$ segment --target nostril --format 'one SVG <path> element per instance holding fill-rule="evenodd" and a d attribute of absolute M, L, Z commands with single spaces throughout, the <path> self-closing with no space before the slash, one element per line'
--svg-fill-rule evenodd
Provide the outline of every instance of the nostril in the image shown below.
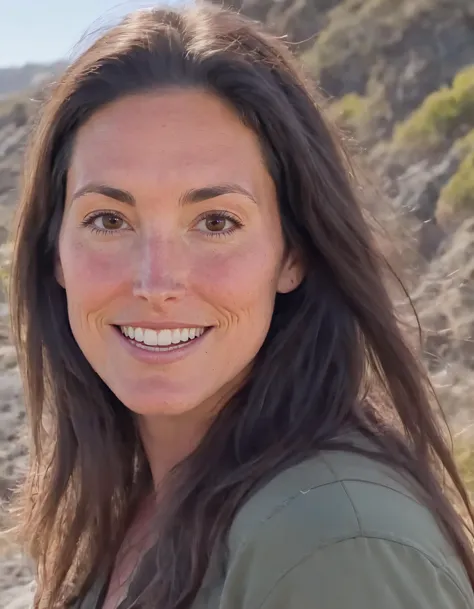
<path fill-rule="evenodd" d="M 179 300 L 185 293 L 185 288 L 183 284 L 168 282 L 149 282 L 145 284 L 144 283 L 135 286 L 133 292 L 136 297 L 151 303 L 156 302 L 158 303 L 165 302 L 172 300 Z"/>

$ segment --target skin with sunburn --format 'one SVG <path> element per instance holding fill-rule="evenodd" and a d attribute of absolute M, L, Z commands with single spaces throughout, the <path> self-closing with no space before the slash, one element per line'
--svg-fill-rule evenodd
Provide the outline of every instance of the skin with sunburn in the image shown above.
<path fill-rule="evenodd" d="M 78 132 L 68 175 L 65 208 L 59 243 L 58 279 L 66 290 L 69 318 L 74 338 L 97 373 L 127 407 L 137 414 L 155 483 L 198 442 L 214 413 L 244 376 L 266 337 L 277 292 L 289 292 L 302 279 L 298 266 L 285 252 L 274 185 L 264 165 L 257 138 L 223 102 L 207 93 L 174 91 L 126 97 L 97 112 Z"/>

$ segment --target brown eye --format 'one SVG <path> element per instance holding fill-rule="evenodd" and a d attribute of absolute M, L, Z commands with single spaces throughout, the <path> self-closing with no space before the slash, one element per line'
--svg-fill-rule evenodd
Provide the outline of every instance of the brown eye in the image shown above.
<path fill-rule="evenodd" d="M 201 219 L 196 226 L 201 232 L 210 236 L 215 236 L 217 237 L 230 235 L 232 233 L 243 226 L 239 219 L 227 212 L 208 212 L 206 216 Z"/>
<path fill-rule="evenodd" d="M 123 222 L 122 218 L 118 217 L 111 214 L 107 214 L 101 217 L 103 228 L 107 230 L 116 230 L 122 228 Z"/>
<path fill-rule="evenodd" d="M 205 221 L 205 226 L 208 231 L 213 232 L 219 232 L 225 230 L 226 226 L 227 218 L 220 216 L 214 215 L 216 216 L 209 216 Z"/>
<path fill-rule="evenodd" d="M 128 227 L 128 225 L 123 218 L 115 214 L 111 213 L 103 213 L 93 218 L 92 224 L 98 231 L 115 232 Z"/>

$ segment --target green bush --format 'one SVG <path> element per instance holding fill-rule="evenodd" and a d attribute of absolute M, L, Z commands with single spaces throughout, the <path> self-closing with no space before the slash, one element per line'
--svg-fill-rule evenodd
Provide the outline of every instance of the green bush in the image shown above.
<path fill-rule="evenodd" d="M 454 145 L 455 150 L 460 158 L 461 159 L 465 158 L 469 153 L 474 152 L 474 128 L 468 134 L 461 138 L 456 141 Z"/>
<path fill-rule="evenodd" d="M 383 54 L 383 50 L 402 38 L 403 33 L 416 21 L 418 15 L 431 9 L 427 0 L 397 0 L 397 10 L 394 10 L 394 0 L 343 0 L 335 4 L 328 14 L 328 23 L 319 33 L 315 44 L 302 54 L 302 58 L 311 74 L 318 81 L 323 70 L 333 72 L 342 77 L 347 66 L 355 58 L 358 65 L 363 66 L 364 75 L 360 75 L 362 80 L 368 78 L 377 61 Z M 313 0 L 313 4 L 318 5 L 317 1 Z"/>
<path fill-rule="evenodd" d="M 472 215 L 474 212 L 474 149 L 467 154 L 461 163 L 458 170 L 440 192 L 440 196 L 437 204 L 436 213 L 437 219 L 442 223 L 448 221 L 452 216 L 456 215 L 460 221 L 467 215 Z"/>
<path fill-rule="evenodd" d="M 454 455 L 461 476 L 471 496 L 474 496 L 474 447 L 472 442 L 464 441 L 465 442 L 457 441 L 454 448 Z"/>
<path fill-rule="evenodd" d="M 355 93 L 350 93 L 332 103 L 330 107 L 330 114 L 332 118 L 343 125 L 354 126 L 359 122 L 367 106 L 367 100 L 363 97 Z"/>
<path fill-rule="evenodd" d="M 451 88 L 445 87 L 429 95 L 420 107 L 412 113 L 408 119 L 396 127 L 394 134 L 394 144 L 398 147 L 419 148 L 423 149 L 438 147 L 458 129 L 465 124 L 474 126 L 474 66 L 470 66 L 457 74 Z"/>

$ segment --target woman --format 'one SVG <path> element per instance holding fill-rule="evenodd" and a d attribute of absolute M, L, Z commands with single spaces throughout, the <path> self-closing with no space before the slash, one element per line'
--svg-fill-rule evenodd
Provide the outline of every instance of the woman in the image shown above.
<path fill-rule="evenodd" d="M 29 151 L 16 239 L 11 288 L 14 330 L 24 377 L 34 445 L 31 469 L 24 491 L 22 530 L 39 570 L 36 607 L 212 609 L 473 608 L 474 558 L 464 524 L 452 502 L 458 499 L 472 524 L 472 513 L 464 487 L 432 413 L 426 378 L 402 337 L 382 278 L 384 267 L 358 204 L 355 185 L 341 146 L 283 44 L 236 14 L 205 6 L 198 9 L 137 11 L 106 33 L 69 67 L 44 108 Z"/>

